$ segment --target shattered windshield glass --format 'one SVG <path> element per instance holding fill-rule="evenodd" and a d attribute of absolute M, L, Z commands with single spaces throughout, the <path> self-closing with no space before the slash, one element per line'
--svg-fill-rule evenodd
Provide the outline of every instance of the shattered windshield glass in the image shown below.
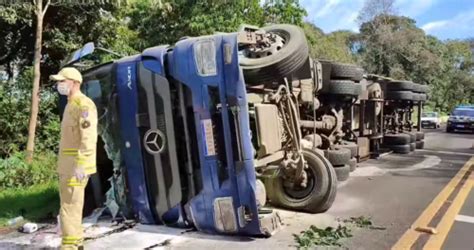
<path fill-rule="evenodd" d="M 101 72 L 95 75 L 93 80 L 88 81 L 87 95 L 96 103 L 99 117 L 98 132 L 105 145 L 104 148 L 108 158 L 113 162 L 113 174 L 109 179 L 111 187 L 106 194 L 106 200 L 105 204 L 114 218 L 119 212 L 126 217 L 131 211 L 127 204 L 125 180 L 125 165 L 122 160 L 120 147 L 121 143 L 120 130 L 118 112 L 118 102 L 113 79 L 113 71 L 111 65 L 105 65 L 101 67 L 106 67 L 105 74 L 103 69 L 97 69 Z"/>

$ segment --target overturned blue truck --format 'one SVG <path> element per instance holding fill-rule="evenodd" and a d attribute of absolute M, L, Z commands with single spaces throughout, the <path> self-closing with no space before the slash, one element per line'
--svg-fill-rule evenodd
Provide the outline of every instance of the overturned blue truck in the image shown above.
<path fill-rule="evenodd" d="M 267 200 L 277 207 L 313 213 L 323 212 L 330 208 L 336 196 L 337 175 L 329 159 L 345 166 L 351 157 L 351 150 L 343 148 L 346 144 L 333 148 L 329 138 L 340 138 L 333 135 L 339 126 L 336 118 L 318 115 L 316 111 L 321 106 L 316 95 L 322 88 L 321 63 L 309 57 L 307 41 L 301 28 L 289 25 L 274 25 L 262 28 L 244 26 L 239 32 L 181 39 L 172 46 L 166 45 L 146 49 L 140 54 L 100 64 L 94 63 L 96 52 L 101 50 L 90 43 L 74 53 L 65 65 L 81 68 L 84 77 L 83 92 L 95 102 L 99 115 L 98 173 L 92 177 L 87 188 L 85 214 L 90 213 L 95 208 L 106 205 L 114 216 L 137 219 L 140 223 L 188 227 L 211 233 L 269 236 L 280 224 L 278 213 L 264 207 Z M 322 131 L 328 131 L 329 136 L 321 135 Z"/>

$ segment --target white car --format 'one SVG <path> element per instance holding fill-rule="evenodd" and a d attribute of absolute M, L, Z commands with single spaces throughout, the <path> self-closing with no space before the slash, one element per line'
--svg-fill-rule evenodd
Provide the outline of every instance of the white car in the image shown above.
<path fill-rule="evenodd" d="M 422 112 L 421 123 L 421 127 L 424 128 L 440 128 L 441 120 L 441 119 L 438 113 L 436 112 L 424 112 L 423 114 Z"/>

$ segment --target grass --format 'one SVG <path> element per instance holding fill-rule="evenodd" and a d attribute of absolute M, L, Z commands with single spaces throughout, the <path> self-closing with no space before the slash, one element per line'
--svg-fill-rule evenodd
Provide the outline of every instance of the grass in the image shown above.
<path fill-rule="evenodd" d="M 58 185 L 56 181 L 52 181 L 45 184 L 40 184 L 23 188 L 12 188 L 0 190 L 0 227 L 5 226 L 8 220 L 21 215 L 28 221 L 39 222 L 55 218 L 59 210 L 59 200 Z"/>

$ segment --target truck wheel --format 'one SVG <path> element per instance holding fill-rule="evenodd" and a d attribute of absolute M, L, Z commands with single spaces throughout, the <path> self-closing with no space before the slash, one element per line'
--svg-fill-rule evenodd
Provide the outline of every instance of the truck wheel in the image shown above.
<path fill-rule="evenodd" d="M 416 141 L 418 141 L 423 140 L 425 136 L 424 132 L 420 132 L 422 131 L 418 132 L 415 132 L 416 137 Z"/>
<path fill-rule="evenodd" d="M 256 192 L 255 190 L 256 195 L 257 205 L 258 207 L 262 207 L 265 206 L 266 202 L 267 196 L 264 183 L 259 179 L 257 179 L 256 182 Z"/>
<path fill-rule="evenodd" d="M 406 132 L 402 133 L 405 134 L 409 135 L 410 139 L 410 143 L 416 142 L 417 136 L 416 138 L 416 133 L 412 132 Z"/>
<path fill-rule="evenodd" d="M 306 38 L 302 29 L 293 25 L 282 24 L 264 27 L 263 29 L 268 33 L 274 34 L 281 38 L 276 40 L 263 55 L 261 51 L 256 54 L 252 52 L 242 53 L 244 55 L 239 57 L 240 66 L 242 67 L 246 83 L 251 84 L 258 84 L 266 82 L 277 81 L 281 80 L 281 78 L 290 75 L 304 64 L 308 58 L 309 50 Z"/>
<path fill-rule="evenodd" d="M 344 165 L 348 164 L 349 161 L 351 157 L 351 153 L 350 149 L 342 148 L 334 150 L 327 150 L 325 151 L 325 155 L 331 164 L 335 166 Z"/>
<path fill-rule="evenodd" d="M 422 97 L 420 96 L 423 94 L 413 93 L 412 94 L 412 100 L 415 101 L 421 101 Z"/>
<path fill-rule="evenodd" d="M 424 142 L 422 139 L 421 141 L 417 141 L 416 144 L 416 149 L 423 149 L 424 147 Z"/>
<path fill-rule="evenodd" d="M 343 165 L 341 166 L 334 166 L 334 170 L 335 170 L 337 176 L 337 180 L 343 182 L 341 181 L 345 181 L 349 178 L 350 174 L 350 166 L 348 165 Z"/>
<path fill-rule="evenodd" d="M 412 100 L 413 98 L 413 93 L 410 91 L 387 91 L 386 94 L 385 99 L 388 100 Z"/>
<path fill-rule="evenodd" d="M 410 151 L 413 151 L 411 152 L 415 151 L 416 147 L 416 142 L 413 142 L 409 144 L 410 148 Z"/>
<path fill-rule="evenodd" d="M 351 158 L 356 157 L 357 157 L 358 153 L 358 145 L 356 143 L 343 141 L 342 144 L 338 145 L 335 145 L 335 147 L 336 149 L 345 148 L 350 150 L 351 152 Z"/>
<path fill-rule="evenodd" d="M 307 171 L 308 177 L 308 183 L 306 188 L 295 188 L 285 187 L 283 181 L 282 177 L 271 178 L 266 180 L 267 193 L 272 203 L 278 206 L 294 210 L 303 211 L 314 213 L 323 212 L 330 208 L 335 198 L 337 190 L 337 177 L 332 165 L 330 163 L 323 155 L 317 152 L 304 149 L 303 155 L 308 165 Z"/>
<path fill-rule="evenodd" d="M 387 90 L 390 91 L 412 91 L 414 87 L 414 83 L 413 83 L 409 81 L 391 81 L 387 83 Z"/>
<path fill-rule="evenodd" d="M 418 84 L 414 84 L 413 87 L 413 92 L 425 94 L 427 93 L 429 89 L 427 85 Z"/>
<path fill-rule="evenodd" d="M 422 93 L 418 94 L 419 96 L 419 101 L 426 101 L 427 99 L 427 95 L 425 94 L 420 94 Z"/>
<path fill-rule="evenodd" d="M 350 172 L 352 172 L 356 170 L 357 166 L 357 159 L 355 158 L 351 158 L 353 159 L 350 159 L 348 164 L 350 167 Z"/>
<path fill-rule="evenodd" d="M 363 78 L 363 70 L 360 68 L 354 65 L 348 64 L 344 64 L 331 62 L 331 79 L 337 79 L 350 80 L 358 82 L 362 80 Z"/>
<path fill-rule="evenodd" d="M 355 82 L 348 80 L 330 80 L 329 84 L 323 84 L 323 89 L 322 87 L 321 93 L 328 94 L 347 95 L 351 96 L 355 96 L 359 95 L 361 91 L 361 87 L 360 84 L 356 84 Z"/>
<path fill-rule="evenodd" d="M 393 150 L 394 153 L 405 154 L 411 153 L 410 152 L 410 144 L 406 144 L 404 145 L 392 145 L 388 146 L 389 148 L 389 149 Z"/>
<path fill-rule="evenodd" d="M 410 143 L 410 136 L 406 134 L 386 134 L 383 139 L 383 144 L 386 145 L 404 145 Z"/>

